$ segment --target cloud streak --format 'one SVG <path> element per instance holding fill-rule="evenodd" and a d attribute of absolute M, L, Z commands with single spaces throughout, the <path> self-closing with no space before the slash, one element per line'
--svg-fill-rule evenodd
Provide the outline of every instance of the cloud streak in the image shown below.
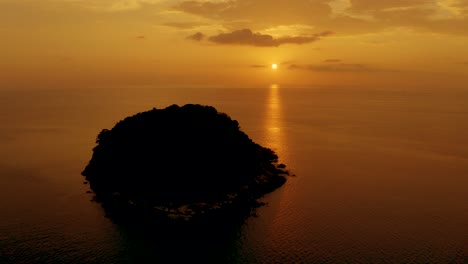
<path fill-rule="evenodd" d="M 249 29 L 242 29 L 207 37 L 208 41 L 218 44 L 223 45 L 243 45 L 261 47 L 277 47 L 286 44 L 305 44 L 314 42 L 319 40 L 323 37 L 329 36 L 334 33 L 330 31 L 327 31 L 309 36 L 285 36 L 276 38 L 271 35 L 259 33 L 256 33 Z M 193 40 L 200 41 L 204 39 L 204 34 L 198 32 L 193 35 L 189 36 L 188 38 Z"/>
<path fill-rule="evenodd" d="M 182 29 L 192 29 L 197 28 L 202 26 L 206 26 L 209 24 L 197 22 L 165 22 L 167 23 L 163 23 L 162 25 L 175 28 Z"/>
<path fill-rule="evenodd" d="M 374 72 L 378 70 L 368 65 L 363 64 L 345 63 L 330 63 L 326 64 L 293 64 L 289 65 L 288 69 L 293 70 L 306 70 L 320 72 Z"/>
<path fill-rule="evenodd" d="M 113 1 L 112 1 L 109 8 L 107 9 L 110 11 L 119 11 L 136 10 L 142 8 L 144 5 L 149 4 L 158 4 L 164 1 L 160 0 L 115 0 Z M 104 2 L 105 4 L 105 1 L 101 1 Z"/>
<path fill-rule="evenodd" d="M 199 32 L 196 33 L 187 37 L 187 39 L 193 40 L 196 41 L 202 41 L 205 37 L 205 35 L 203 33 Z"/>
<path fill-rule="evenodd" d="M 338 63 L 343 61 L 339 59 L 338 59 L 328 59 L 323 62 L 328 63 Z"/>

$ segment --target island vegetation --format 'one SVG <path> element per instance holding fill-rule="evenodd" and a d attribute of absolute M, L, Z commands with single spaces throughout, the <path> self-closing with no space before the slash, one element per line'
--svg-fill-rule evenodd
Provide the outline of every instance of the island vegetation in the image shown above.
<path fill-rule="evenodd" d="M 155 221 L 154 219 L 173 222 L 196 222 L 231 213 L 250 212 L 257 204 L 257 199 L 283 185 L 288 174 L 284 164 L 278 164 L 278 157 L 272 150 L 254 143 L 245 133 L 240 130 L 239 123 L 223 113 L 218 112 L 214 107 L 190 104 L 181 107 L 173 105 L 163 109 L 155 109 L 134 115 L 119 122 L 111 130 L 103 129 L 98 136 L 91 160 L 82 173 L 93 191 L 97 202 L 101 203 L 107 214 L 114 219 Z"/>

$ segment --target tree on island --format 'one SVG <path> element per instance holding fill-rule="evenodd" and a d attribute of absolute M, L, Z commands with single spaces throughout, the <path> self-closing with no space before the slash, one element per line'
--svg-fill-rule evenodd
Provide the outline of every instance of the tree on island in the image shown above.
<path fill-rule="evenodd" d="M 110 130 L 104 129 L 98 135 L 92 158 L 82 173 L 89 182 L 96 198 L 110 214 L 121 215 L 128 213 L 175 219 L 188 220 L 224 211 L 234 207 L 244 206 L 279 187 L 286 182 L 284 164 L 277 164 L 278 156 L 271 150 L 254 143 L 245 133 L 240 130 L 238 122 L 223 113 L 219 113 L 214 107 L 188 104 L 182 107 L 175 105 L 160 110 L 154 109 L 128 117 L 118 123 Z"/>

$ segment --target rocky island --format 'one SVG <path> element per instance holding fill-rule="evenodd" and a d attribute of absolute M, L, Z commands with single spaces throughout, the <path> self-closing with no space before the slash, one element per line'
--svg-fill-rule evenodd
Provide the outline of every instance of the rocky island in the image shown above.
<path fill-rule="evenodd" d="M 108 216 L 114 220 L 137 221 L 161 221 L 186 223 L 205 221 L 228 215 L 248 213 L 258 204 L 257 199 L 283 185 L 288 174 L 284 164 L 278 164 L 278 157 L 272 150 L 256 144 L 241 130 L 237 121 L 209 106 L 195 105 L 180 106 L 173 105 L 163 109 L 154 109 L 128 117 L 117 123 L 111 130 L 103 129 L 98 136 L 91 160 L 82 173 L 95 195 L 95 200 L 103 206 Z"/>

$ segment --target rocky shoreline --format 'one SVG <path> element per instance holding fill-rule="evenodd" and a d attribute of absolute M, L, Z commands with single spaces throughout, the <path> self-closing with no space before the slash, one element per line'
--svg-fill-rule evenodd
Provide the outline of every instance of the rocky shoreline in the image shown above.
<path fill-rule="evenodd" d="M 102 204 L 107 216 L 117 223 L 135 223 L 145 225 L 155 223 L 168 223 L 177 225 L 198 224 L 202 223 L 207 224 L 233 217 L 240 221 L 250 216 L 255 215 L 255 209 L 265 204 L 258 201 L 258 199 L 282 186 L 286 182 L 289 172 L 285 170 L 283 164 L 275 165 L 274 171 L 258 176 L 255 184 L 250 186 L 243 186 L 236 192 L 227 194 L 224 199 L 216 201 L 196 202 L 182 205 L 178 204 L 152 204 L 135 200 L 125 196 L 118 192 L 115 192 L 108 197 L 104 197 L 96 195 L 93 199 Z"/>

